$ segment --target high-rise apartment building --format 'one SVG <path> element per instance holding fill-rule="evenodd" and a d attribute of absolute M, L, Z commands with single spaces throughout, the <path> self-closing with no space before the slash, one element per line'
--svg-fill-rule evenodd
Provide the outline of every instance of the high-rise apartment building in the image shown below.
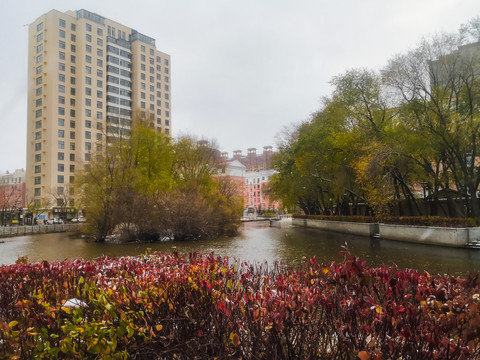
<path fill-rule="evenodd" d="M 154 39 L 126 26 L 85 10 L 61 12 L 53 10 L 36 19 L 29 27 L 27 158 L 26 178 L 27 202 L 50 207 L 70 205 L 74 207 L 74 198 L 65 196 L 74 180 L 75 172 L 91 159 L 93 153 L 103 150 L 110 139 L 129 135 L 133 116 L 140 116 L 150 120 L 150 126 L 160 132 L 171 134 L 171 109 L 170 56 L 157 50 Z"/>

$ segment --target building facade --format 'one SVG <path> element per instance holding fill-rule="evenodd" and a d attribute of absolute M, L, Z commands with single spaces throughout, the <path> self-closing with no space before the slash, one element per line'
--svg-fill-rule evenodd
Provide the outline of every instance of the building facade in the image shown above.
<path fill-rule="evenodd" d="M 171 61 L 169 55 L 158 50 L 154 39 L 116 22 L 85 10 L 61 12 L 53 10 L 37 18 L 29 27 L 28 94 L 26 183 L 27 201 L 32 201 L 38 206 L 51 208 L 55 206 L 75 206 L 75 198 L 72 186 L 75 179 L 75 172 L 91 159 L 95 152 L 102 152 L 109 140 L 129 136 L 134 116 L 146 119 L 152 128 L 167 135 L 171 133 Z"/>
<path fill-rule="evenodd" d="M 23 209 L 26 205 L 25 198 L 25 173 L 24 169 L 17 169 L 12 173 L 8 172 L 0 175 L 0 225 L 11 224 L 13 221 L 21 219 L 23 214 Z"/>
<path fill-rule="evenodd" d="M 222 160 L 225 165 L 225 174 L 231 177 L 236 181 L 244 199 L 244 207 L 245 213 L 254 213 L 269 210 L 280 211 L 280 202 L 271 200 L 269 184 L 271 176 L 276 172 L 272 168 L 271 161 L 273 153 L 271 146 L 265 146 L 262 154 L 256 155 L 256 148 L 248 148 L 246 156 L 243 156 L 241 150 L 235 150 L 231 159 L 226 151 L 221 154 Z"/>

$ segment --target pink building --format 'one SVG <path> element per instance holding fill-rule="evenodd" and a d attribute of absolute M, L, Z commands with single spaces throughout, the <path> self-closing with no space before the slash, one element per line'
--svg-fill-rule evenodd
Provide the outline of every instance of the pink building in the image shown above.
<path fill-rule="evenodd" d="M 255 212 L 267 210 L 280 210 L 280 202 L 270 200 L 269 187 L 269 179 L 276 172 L 271 168 L 272 150 L 272 146 L 265 146 L 262 154 L 257 156 L 255 148 L 249 148 L 247 156 L 243 156 L 241 150 L 235 150 L 231 159 L 228 158 L 228 153 L 225 152 L 220 155 L 225 166 L 224 173 L 233 178 L 240 184 L 239 187 L 243 193 L 244 203 L 244 210 L 247 212 Z"/>
<path fill-rule="evenodd" d="M 11 173 L 7 172 L 7 173 L 0 176 L 0 208 L 8 210 L 21 208 L 22 210 L 25 206 L 25 171 L 22 169 L 18 169 Z"/>

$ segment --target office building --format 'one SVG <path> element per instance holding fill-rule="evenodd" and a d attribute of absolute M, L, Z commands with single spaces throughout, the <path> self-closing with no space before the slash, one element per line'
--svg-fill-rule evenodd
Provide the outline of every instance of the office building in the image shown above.
<path fill-rule="evenodd" d="M 154 39 L 122 24 L 85 10 L 61 12 L 53 10 L 37 18 L 29 27 L 27 156 L 26 179 L 27 201 L 33 200 L 38 206 L 49 208 L 67 205 L 75 207 L 75 195 L 71 186 L 75 178 L 75 172 L 91 159 L 95 152 L 102 152 L 110 139 L 129 136 L 133 118 L 139 116 L 148 120 L 151 127 L 166 134 L 171 133 L 171 88 L 170 75 L 171 69 L 170 56 L 158 50 Z"/>

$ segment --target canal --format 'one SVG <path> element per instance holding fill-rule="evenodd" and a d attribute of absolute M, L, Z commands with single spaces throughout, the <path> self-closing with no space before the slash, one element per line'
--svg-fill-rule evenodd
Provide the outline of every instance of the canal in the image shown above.
<path fill-rule="evenodd" d="M 279 228 L 270 228 L 267 223 L 248 223 L 243 225 L 238 236 L 230 238 L 226 237 L 205 241 L 142 243 L 115 244 L 111 243 L 98 244 L 85 238 L 65 233 L 55 233 L 14 237 L 0 239 L 0 264 L 5 265 L 13 264 L 19 257 L 27 255 L 30 262 L 60 260 L 77 258 L 92 259 L 104 255 L 112 257 L 142 255 L 149 247 L 152 251 L 171 252 L 174 246 L 180 253 L 188 253 L 194 251 L 205 253 L 213 252 L 217 255 L 240 259 L 252 263 L 262 263 L 266 261 L 271 265 L 276 259 L 291 263 L 302 261 L 302 257 L 308 258 L 316 256 L 318 261 L 325 263 L 343 260 L 339 253 L 346 242 L 352 255 L 359 256 L 361 260 L 366 260 L 369 267 L 385 264 L 390 265 L 394 263 L 401 268 L 411 268 L 432 273 L 446 273 L 454 275 L 461 275 L 471 270 L 480 272 L 480 250 L 468 249 L 460 249 L 383 240 L 379 240 L 290 226 Z"/>

